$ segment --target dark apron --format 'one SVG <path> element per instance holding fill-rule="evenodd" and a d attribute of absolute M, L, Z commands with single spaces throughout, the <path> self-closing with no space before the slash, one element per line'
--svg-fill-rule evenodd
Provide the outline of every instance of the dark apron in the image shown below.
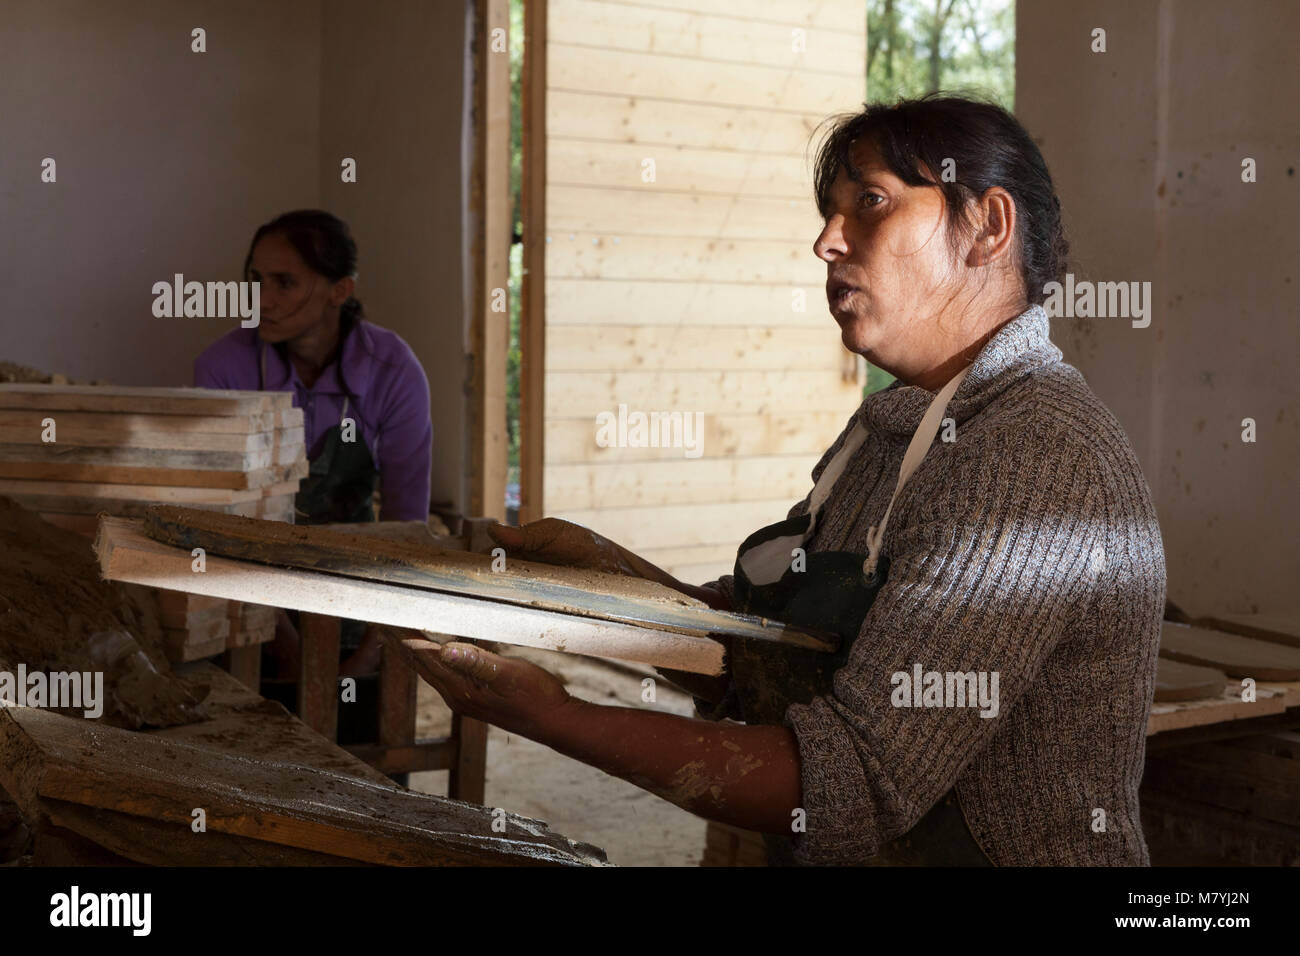
<path fill-rule="evenodd" d="M 832 654 L 765 641 L 734 641 L 729 652 L 734 696 L 745 723 L 782 726 L 787 708 L 793 703 L 808 704 L 814 697 L 831 695 L 833 674 L 846 664 L 852 645 L 888 573 L 889 559 L 880 554 L 869 577 L 865 571 L 868 555 L 855 552 L 806 550 L 806 569 L 787 568 L 778 581 L 760 585 L 752 583 L 741 563 L 746 552 L 776 538 L 806 535 L 813 519 L 809 513 L 759 529 L 741 544 L 735 566 L 733 606 L 736 611 L 837 634 L 840 638 L 839 649 Z M 883 866 L 986 866 L 991 864 L 971 834 L 953 788 L 906 833 L 886 844 L 865 864 Z M 772 865 L 793 865 L 793 836 L 763 834 Z"/>
<path fill-rule="evenodd" d="M 301 482 L 295 498 L 295 523 L 306 525 L 337 523 L 359 523 L 375 521 L 374 496 L 378 481 L 378 471 L 365 441 L 358 433 L 353 441 L 343 441 L 341 421 L 325 432 L 319 453 L 310 462 L 309 473 Z M 342 649 L 352 649 L 359 646 L 366 627 L 365 622 L 342 619 L 340 636 Z M 265 350 L 263 345 L 259 360 L 259 389 L 264 388 Z M 346 418 L 349 401 L 346 397 L 341 418 Z"/>

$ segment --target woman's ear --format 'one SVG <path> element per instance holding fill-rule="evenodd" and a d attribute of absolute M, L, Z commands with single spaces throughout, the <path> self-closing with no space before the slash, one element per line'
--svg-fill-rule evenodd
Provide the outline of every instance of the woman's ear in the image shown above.
<path fill-rule="evenodd" d="M 975 222 L 975 235 L 967 260 L 968 265 L 975 266 L 989 265 L 1008 253 L 1014 241 L 1016 222 L 1016 212 L 1014 200 L 1003 187 L 990 187 L 973 206 L 971 212 Z"/>
<path fill-rule="evenodd" d="M 328 304 L 333 307 L 339 307 L 354 295 L 355 287 L 355 278 L 348 276 L 335 282 L 331 287 L 328 300 Z"/>

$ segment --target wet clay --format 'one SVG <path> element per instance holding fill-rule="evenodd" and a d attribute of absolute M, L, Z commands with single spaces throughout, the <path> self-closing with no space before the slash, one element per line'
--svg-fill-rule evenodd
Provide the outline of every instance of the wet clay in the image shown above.
<path fill-rule="evenodd" d="M 21 662 L 30 671 L 104 671 L 104 722 L 129 728 L 183 724 L 203 718 L 200 705 L 207 688 L 177 682 L 163 654 L 163 636 L 156 602 L 147 591 L 101 580 L 94 552 L 85 538 L 50 524 L 7 498 L 0 497 L 0 669 L 14 673 Z"/>

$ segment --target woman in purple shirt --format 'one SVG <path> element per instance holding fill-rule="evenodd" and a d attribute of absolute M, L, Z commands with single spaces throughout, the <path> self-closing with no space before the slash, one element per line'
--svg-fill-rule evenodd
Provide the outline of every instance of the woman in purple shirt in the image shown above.
<path fill-rule="evenodd" d="M 196 386 L 221 389 L 293 391 L 295 406 L 303 409 L 310 473 L 303 481 L 295 501 L 297 524 L 375 521 L 375 488 L 384 520 L 428 520 L 433 431 L 427 377 L 411 349 L 396 333 L 366 322 L 360 302 L 354 296 L 357 249 L 346 223 L 319 209 L 285 213 L 256 230 L 245 263 L 245 280 L 260 282 L 260 324 L 255 328 L 236 328 L 208 347 L 195 361 L 194 376 Z M 345 672 L 366 672 L 375 661 L 378 642 L 366 641 Z M 345 645 L 357 636 L 345 627 Z"/>

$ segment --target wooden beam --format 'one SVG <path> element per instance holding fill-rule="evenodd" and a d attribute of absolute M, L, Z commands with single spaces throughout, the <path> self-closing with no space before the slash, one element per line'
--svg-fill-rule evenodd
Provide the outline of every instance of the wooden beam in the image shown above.
<path fill-rule="evenodd" d="M 1161 657 L 1158 661 L 1154 694 L 1154 700 L 1161 702 L 1181 701 L 1221 697 L 1227 681 L 1224 673 L 1217 669 L 1187 664 Z"/>
<path fill-rule="evenodd" d="M 485 800 L 486 752 L 489 727 L 486 723 L 458 714 L 453 714 L 451 737 L 456 743 L 455 759 L 451 766 L 448 796 L 453 799 L 481 805 Z"/>
<path fill-rule="evenodd" d="M 1256 614 L 1246 615 L 1220 614 L 1206 617 L 1196 621 L 1197 625 L 1264 641 L 1281 644 L 1300 649 L 1300 614 L 1274 614 L 1270 615 Z"/>
<path fill-rule="evenodd" d="M 306 725 L 331 740 L 336 739 L 339 697 L 340 620 L 334 616 L 303 612 L 299 617 L 300 661 L 297 710 L 299 716 Z"/>
<path fill-rule="evenodd" d="M 227 668 L 231 676 L 240 681 L 243 685 L 256 692 L 260 689 L 262 648 L 259 643 L 251 645 L 229 648 L 226 656 Z"/>
<path fill-rule="evenodd" d="M 204 468 L 170 467 L 166 465 L 124 465 L 101 462 L 75 461 L 53 457 L 43 461 L 0 460 L 0 477 L 29 480 L 78 481 L 105 483 L 164 485 L 236 490 L 255 489 L 303 478 L 308 474 L 308 464 L 305 457 L 290 465 L 276 465 L 250 470 L 233 470 L 226 468 Z"/>
<path fill-rule="evenodd" d="M 543 494 L 545 454 L 546 241 L 547 141 L 547 0 L 527 0 L 525 6 L 522 96 L 522 196 L 523 268 L 520 321 L 521 374 L 520 389 L 520 523 L 535 520 L 545 515 Z"/>
<path fill-rule="evenodd" d="M 509 327 L 508 285 L 510 248 L 513 229 L 509 178 L 510 156 L 510 88 L 509 9 L 507 0 L 475 0 L 474 77 L 474 111 L 475 155 L 471 178 L 471 216 L 477 219 L 474 249 L 474 308 L 470 323 L 470 461 L 467 514 L 504 518 L 508 444 L 506 426 L 506 373 Z"/>
<path fill-rule="evenodd" d="M 291 407 L 293 395 L 289 392 L 212 390 L 208 389 L 31 384 L 0 383 L 0 409 L 89 412 L 121 412 L 152 415 L 227 416 L 249 416 Z"/>
<path fill-rule="evenodd" d="M 1286 711 L 1287 697 L 1286 692 L 1259 686 L 1256 690 L 1256 700 L 1248 702 L 1241 700 L 1241 685 L 1230 683 L 1221 696 L 1209 699 L 1153 704 L 1148 718 L 1147 735 L 1206 725 L 1251 720 L 1255 718 L 1281 715 Z M 1242 733 L 1252 732 L 1243 728 Z"/>
<path fill-rule="evenodd" d="M 1165 621 L 1162 627 L 1160 646 L 1161 656 L 1191 664 L 1218 668 L 1231 677 L 1270 681 L 1300 681 L 1300 648 L 1173 623 Z"/>
<path fill-rule="evenodd" d="M 385 774 L 412 773 L 450 769 L 455 761 L 457 746 L 451 738 L 425 738 L 416 740 L 406 746 L 388 747 L 378 744 L 354 745 L 345 748 L 349 753 Z"/>

